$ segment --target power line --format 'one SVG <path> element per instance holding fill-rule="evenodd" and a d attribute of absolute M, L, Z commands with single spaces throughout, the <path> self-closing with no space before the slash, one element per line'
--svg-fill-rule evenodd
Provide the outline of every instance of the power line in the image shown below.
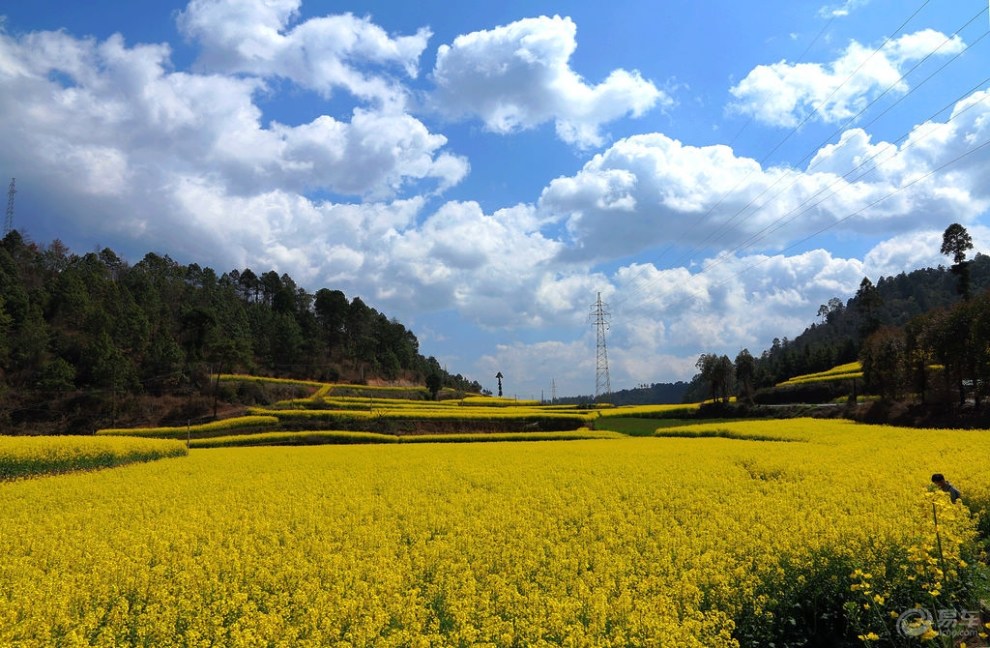
<path fill-rule="evenodd" d="M 885 159 L 871 166 L 854 178 L 849 177 L 875 160 L 886 151 L 879 150 L 799 204 L 727 252 L 732 253 L 752 247 L 772 234 L 823 203 L 838 192 L 834 189 L 846 180 L 850 183 L 857 182 L 890 160 L 902 154 L 913 146 L 927 139 L 932 133 L 928 133 L 897 149 Z M 990 82 L 989 76 L 975 87 L 936 112 L 926 121 L 930 121 L 943 112 L 974 92 L 976 88 Z M 946 124 L 959 117 L 969 110 L 982 103 L 990 96 L 984 97 L 952 115 Z M 913 131 L 912 129 L 893 142 L 895 147 L 909 138 Z M 724 256 L 704 268 L 706 270 L 722 262 Z M 758 209 L 768 206 L 768 201 Z M 808 204 L 820 197 L 814 204 Z M 780 195 L 781 191 L 774 198 Z"/>
<path fill-rule="evenodd" d="M 804 244 L 808 241 L 880 204 L 888 199 L 913 186 L 928 179 L 969 156 L 990 147 L 990 138 L 934 168 L 923 175 L 915 178 L 910 181 L 837 220 L 828 224 L 807 236 L 793 243 L 780 251 L 782 255 Z M 711 286 L 715 288 L 725 285 L 737 278 L 770 261 L 774 257 L 767 257 L 750 264 Z M 695 293 L 676 299 L 667 305 L 667 309 L 691 302 L 699 302 L 708 295 Z M 728 255 L 723 255 L 717 260 L 700 270 L 695 277 L 705 273 L 726 261 Z M 989 92 L 985 97 L 954 114 L 946 123 L 950 122 L 990 97 Z M 649 297 L 639 303 L 651 302 L 656 297 Z M 639 288 L 634 292 L 644 292 L 646 288 Z M 902 153 L 904 149 L 900 149 L 897 154 Z M 936 115 L 947 109 L 943 108 Z M 873 170 L 869 169 L 863 175 Z"/>
<path fill-rule="evenodd" d="M 728 231 L 728 226 L 752 207 L 754 214 L 797 184 L 801 176 L 790 167 L 788 170 L 741 208 L 716 230 L 695 247 L 695 252 L 707 241 L 716 242 L 724 237 Z M 930 52 L 908 71 L 902 74 L 869 103 L 846 121 L 796 163 L 794 167 L 800 167 L 817 153 L 837 135 L 839 135 L 922 64 L 948 43 L 966 27 L 988 10 L 983 8 L 950 36 L 946 37 L 940 45 Z M 986 37 L 989 32 L 984 32 L 981 36 L 967 46 L 886 108 L 883 112 L 872 119 L 864 128 L 871 125 L 920 88 L 933 77 Z M 792 182 L 777 192 L 761 205 L 753 208 L 755 202 L 787 178 L 795 178 Z M 820 161 L 814 161 L 803 173 L 811 172 Z M 806 201 L 794 209 L 800 209 Z"/>
<path fill-rule="evenodd" d="M 874 164 L 855 177 L 851 176 L 871 163 L 887 150 L 879 150 L 842 175 L 823 187 L 794 207 L 734 247 L 724 252 L 731 254 L 754 246 L 793 221 L 817 207 L 830 198 L 836 195 L 839 185 L 855 183 L 877 169 L 883 164 L 902 154 L 912 147 L 927 139 L 931 132 L 910 142 L 901 148 L 897 148 L 886 158 Z M 953 115 L 946 124 L 990 98 L 985 96 L 981 99 L 971 104 Z M 937 111 L 927 122 L 942 112 L 961 101 L 961 97 Z M 893 142 L 895 147 L 912 135 L 913 129 Z M 703 268 L 706 270 L 723 262 L 724 256 Z M 980 82 L 980 86 L 990 82 L 990 77 Z M 770 201 L 766 202 L 759 209 L 766 207 Z M 967 95 L 974 91 L 968 91 Z"/>
<path fill-rule="evenodd" d="M 835 193 L 836 184 L 862 170 L 861 174 L 852 181 L 858 180 L 920 141 L 928 137 L 916 137 L 903 148 L 896 147 L 912 135 L 911 129 L 903 137 L 896 141 L 893 153 L 884 160 L 876 161 L 881 154 L 890 152 L 890 148 L 878 151 L 848 171 L 841 177 L 818 191 L 756 234 L 745 241 L 738 249 L 753 245 L 812 209 Z M 785 248 L 785 252 L 793 249 L 837 226 L 871 209 L 891 197 L 938 173 L 966 157 L 990 145 L 989 140 L 977 146 L 931 170 L 921 177 L 915 178 L 878 199 L 832 222 Z M 760 167 L 790 138 L 815 115 L 819 113 L 843 86 L 848 82 L 900 32 L 930 2 L 926 0 L 913 14 L 864 61 L 860 65 L 853 73 L 834 89 L 831 94 L 810 112 L 801 123 L 797 126 L 767 154 L 761 160 Z M 958 34 L 965 29 L 987 9 L 983 8 L 971 18 L 951 36 L 944 39 L 940 44 L 903 74 L 899 79 L 885 89 L 835 132 L 839 133 L 850 124 L 859 118 L 906 78 L 932 57 Z M 909 91 L 885 108 L 882 112 L 871 119 L 868 125 L 875 123 L 933 77 L 942 73 L 946 67 L 975 46 L 989 34 L 984 33 L 978 38 L 969 44 L 919 83 L 912 83 Z M 739 181 L 736 186 L 726 192 L 692 227 L 696 231 L 737 188 L 744 183 L 755 170 Z M 790 175 L 786 173 L 734 215 L 733 220 L 751 207 L 762 197 Z M 633 297 L 633 293 L 646 293 L 650 288 L 648 284 L 658 282 L 648 280 L 643 285 L 624 295 L 619 303 L 625 303 Z M 764 259 L 735 273 L 718 284 L 726 283 L 760 265 L 770 260 Z M 784 193 L 785 188 L 776 193 L 762 205 L 754 208 L 754 212 L 767 207 L 775 199 Z M 828 139 L 805 156 L 804 161 L 809 159 L 832 139 L 834 132 Z M 676 301 L 682 302 L 702 300 L 706 295 L 685 296 Z M 950 106 L 957 103 L 987 82 L 983 81 L 964 95 L 955 100 Z M 723 257 L 708 266 L 701 269 L 700 274 L 727 260 Z M 949 118 L 948 123 L 976 104 L 971 104 Z M 661 256 L 674 246 L 670 244 L 661 252 Z M 749 124 L 748 122 L 736 135 L 737 139 Z M 724 224 L 712 234 L 717 234 L 728 225 Z M 933 119 L 946 109 L 944 108 L 928 119 Z M 808 170 L 812 169 L 818 164 L 816 160 Z M 794 180 L 789 186 L 796 184 L 799 180 Z M 709 235 L 704 241 L 710 240 L 713 235 Z"/>
<path fill-rule="evenodd" d="M 840 90 L 855 77 L 864 66 L 871 60 L 929 4 L 930 0 L 925 1 L 889 36 L 854 70 L 840 83 L 833 89 L 831 93 L 810 110 L 800 122 L 795 126 L 767 153 L 758 160 L 758 166 L 762 169 L 772 156 L 804 126 L 814 115 L 819 113 L 835 95 Z M 720 205 L 756 172 L 753 168 L 732 187 L 724 192 L 721 196 L 691 228 L 697 230 L 708 220 Z M 710 235 L 706 237 L 687 254 L 673 265 L 682 265 L 690 255 L 699 250 L 701 246 L 715 234 L 724 229 L 728 223 L 724 223 Z M 661 256 L 672 248 L 672 243 L 661 252 Z M 739 212 L 730 221 L 735 219 Z M 745 206 L 740 212 L 746 210 Z M 777 182 L 783 179 L 783 175 Z"/>
<path fill-rule="evenodd" d="M 752 173 L 752 171 L 741 179 L 739 183 L 729 190 L 723 193 L 719 200 L 704 214 L 694 226 L 696 228 L 700 226 L 715 210 L 725 199 L 731 193 L 741 185 Z M 802 62 L 815 44 L 825 33 L 832 24 L 835 18 L 833 14 L 796 60 Z M 744 124 L 729 141 L 728 146 L 732 147 L 741 135 L 745 132 L 755 119 L 755 115 L 751 114 Z M 664 257 L 674 246 L 672 241 L 660 251 L 658 259 Z M 760 162 L 761 166 L 773 151 L 770 152 Z M 920 7 L 908 20 L 908 21 L 922 9 Z M 845 84 L 849 79 L 847 78 L 840 86 Z"/>
<path fill-rule="evenodd" d="M 921 176 L 920 176 L 862 207 L 827 225 L 781 250 L 781 253 L 785 253 L 799 246 L 844 222 L 876 206 L 899 193 L 925 180 L 974 153 L 990 147 L 990 138 Z M 726 284 L 730 281 L 768 262 L 773 257 L 768 257 L 744 267 L 718 283 L 712 284 L 712 287 L 718 287 Z M 699 301 L 705 296 L 696 294 L 682 298 L 673 305 L 690 301 Z M 718 264 L 714 263 L 700 271 L 699 276 Z"/>
<path fill-rule="evenodd" d="M 751 236 L 742 243 L 726 252 L 734 252 L 744 248 L 750 247 L 787 224 L 794 221 L 797 217 L 805 213 L 825 200 L 828 196 L 806 209 L 802 209 L 816 198 L 836 185 L 842 178 L 819 190 L 814 195 L 809 197 L 755 234 Z M 885 89 L 883 93 L 868 104 L 841 127 L 834 132 L 823 142 L 802 158 L 802 163 L 807 160 L 818 151 L 834 137 L 871 107 L 884 95 L 920 66 L 925 61 L 984 13 L 988 10 L 984 7 L 934 49 L 913 67 L 902 75 Z M 692 253 L 701 249 L 701 245 L 715 237 L 716 241 L 726 234 L 729 224 L 750 208 L 764 195 L 789 177 L 796 175 L 792 170 L 788 170 L 735 213 L 729 220 L 714 231 L 693 248 Z M 881 114 L 873 118 L 867 125 L 871 125 L 932 78 L 986 37 L 990 32 L 984 32 L 981 36 L 967 46 L 919 83 L 913 86 L 907 93 L 885 109 Z M 746 181 L 755 171 L 751 171 L 738 182 L 733 188 L 728 190 L 706 213 L 693 227 L 698 228 L 725 200 L 728 196 Z M 975 91 L 990 80 L 988 77 L 927 119 L 932 120 L 947 109 Z M 786 186 L 776 192 L 760 206 L 753 208 L 753 213 L 765 208 L 775 199 L 799 182 L 801 175 Z M 880 155 L 881 150 L 862 162 L 842 176 L 844 179 Z M 638 294 L 643 293 L 648 289 L 644 286 L 624 296 L 620 303 L 624 303 Z M 899 32 L 924 6 L 920 7 L 898 28 Z M 911 136 L 912 129 L 893 143 L 897 144 Z M 704 269 L 712 267 L 724 262 L 724 255 L 720 255 L 720 258 Z M 886 38 L 883 44 L 874 51 L 874 55 L 882 49 L 894 36 Z M 824 102 L 807 116 L 805 121 L 818 111 Z M 761 159 L 760 166 L 766 160 L 773 151 Z M 809 172 L 817 165 L 816 161 L 808 168 Z M 660 253 L 662 255 L 672 246 L 668 246 Z M 849 76 L 842 84 L 850 80 L 853 75 Z M 870 169 L 861 175 L 860 178 L 869 173 Z M 682 265 L 687 261 L 682 259 L 680 263 Z M 834 92 L 841 88 L 842 83 Z M 792 218 L 787 217 L 796 213 Z M 898 153 L 903 152 L 902 148 Z M 836 222 L 843 222 L 844 219 Z M 950 120 L 958 115 L 954 115 Z M 779 148 L 780 144 L 775 149 Z"/>

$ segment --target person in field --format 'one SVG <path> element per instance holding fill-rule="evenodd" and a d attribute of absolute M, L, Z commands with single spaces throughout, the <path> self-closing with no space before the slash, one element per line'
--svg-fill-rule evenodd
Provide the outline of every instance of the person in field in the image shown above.
<path fill-rule="evenodd" d="M 934 473 L 931 478 L 932 483 L 941 490 L 949 493 L 952 502 L 955 503 L 961 496 L 960 492 L 949 482 L 945 478 L 941 473 Z"/>

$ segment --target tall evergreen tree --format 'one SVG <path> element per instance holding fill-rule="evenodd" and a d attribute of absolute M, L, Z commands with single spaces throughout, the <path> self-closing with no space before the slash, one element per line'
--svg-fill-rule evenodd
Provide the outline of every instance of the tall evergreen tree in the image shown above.
<path fill-rule="evenodd" d="M 973 248 L 972 240 L 967 230 L 961 225 L 957 223 L 953 223 L 944 231 L 942 244 L 940 250 L 942 254 L 951 256 L 953 260 L 951 271 L 957 276 L 957 291 L 967 301 L 970 297 L 970 274 L 969 263 L 966 259 L 966 252 Z"/>

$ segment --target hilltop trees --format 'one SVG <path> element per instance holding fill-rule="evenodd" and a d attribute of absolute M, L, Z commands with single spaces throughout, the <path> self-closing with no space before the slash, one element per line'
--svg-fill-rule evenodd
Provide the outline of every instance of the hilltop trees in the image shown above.
<path fill-rule="evenodd" d="M 949 268 L 922 268 L 888 277 L 880 277 L 875 284 L 867 278 L 861 283 L 858 292 L 844 304 L 835 297 L 818 309 L 818 320 L 793 339 L 779 338 L 756 358 L 756 373 L 754 381 L 756 400 L 760 400 L 761 392 L 795 375 L 824 371 L 834 366 L 858 360 L 864 341 L 877 329 L 888 326 L 904 329 L 908 334 L 912 320 L 926 313 L 951 309 L 963 298 L 958 289 L 958 276 Z M 966 262 L 969 276 L 969 289 L 973 299 L 981 292 L 990 288 L 990 256 L 977 254 Z M 918 330 L 908 337 L 908 352 L 913 355 L 914 369 L 907 374 L 908 387 L 916 392 L 915 384 L 932 377 L 930 371 L 922 375 L 918 368 L 924 360 L 927 364 L 940 363 L 937 358 L 923 358 L 932 348 L 912 346 L 920 338 L 922 331 Z"/>
<path fill-rule="evenodd" d="M 895 317 L 886 303 L 865 307 L 851 300 L 858 317 L 846 327 L 847 335 L 840 348 L 856 348 L 855 354 L 840 353 L 834 362 L 818 363 L 812 360 L 820 352 L 810 353 L 817 336 L 824 331 L 811 329 L 796 340 L 776 345 L 757 362 L 757 374 L 764 377 L 763 387 L 771 387 L 786 377 L 823 370 L 856 359 L 862 362 L 864 389 L 888 402 L 916 396 L 921 401 L 965 404 L 970 398 L 978 408 L 990 390 L 990 293 L 984 292 L 965 300 L 960 300 L 918 313 L 907 312 Z M 875 288 L 866 287 L 863 293 L 871 300 L 871 290 L 882 291 L 891 281 L 882 279 Z M 906 302 L 910 308 L 918 309 L 913 298 Z M 904 314 L 914 315 L 905 320 Z M 906 303 L 899 298 L 895 303 Z"/>
<path fill-rule="evenodd" d="M 751 390 L 756 403 L 787 402 L 791 399 L 839 397 L 839 384 L 818 394 L 797 385 L 784 393 L 775 386 L 794 376 L 825 371 L 837 365 L 860 360 L 864 363 L 866 390 L 890 400 L 916 396 L 927 402 L 983 403 L 990 391 L 990 295 L 990 257 L 980 254 L 966 260 L 966 252 L 971 246 L 964 228 L 948 228 L 946 239 L 953 259 L 965 263 L 969 301 L 960 289 L 959 268 L 926 268 L 889 277 L 881 277 L 874 283 L 864 276 L 855 295 L 845 303 L 834 297 L 817 309 L 818 320 L 794 339 L 775 338 L 771 346 L 753 359 L 752 376 L 747 358 L 741 351 L 735 362 L 736 391 L 743 400 Z M 714 397 L 717 389 L 704 365 L 704 354 L 697 365 L 700 372 L 686 391 L 685 400 L 696 401 Z"/>
<path fill-rule="evenodd" d="M 166 256 L 150 253 L 131 267 L 109 249 L 79 256 L 57 241 L 44 248 L 25 241 L 15 229 L 0 242 L 0 425 L 59 425 L 59 430 L 91 431 L 99 423 L 108 423 L 128 407 L 129 398 L 139 395 L 215 395 L 209 376 L 219 372 L 249 371 L 278 376 L 331 380 L 405 379 L 421 383 L 430 375 L 440 375 L 443 386 L 480 392 L 480 385 L 443 371 L 435 359 L 421 357 L 415 334 L 354 296 L 350 302 L 340 290 L 320 289 L 313 295 L 296 285 L 291 277 L 271 271 L 258 274 L 248 268 L 218 275 L 214 270 L 193 264 L 184 266 Z"/>

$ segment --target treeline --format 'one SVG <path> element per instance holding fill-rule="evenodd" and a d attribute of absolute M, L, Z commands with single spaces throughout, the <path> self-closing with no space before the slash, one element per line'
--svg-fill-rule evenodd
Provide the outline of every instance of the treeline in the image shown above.
<path fill-rule="evenodd" d="M 77 256 L 56 240 L 44 248 L 26 241 L 14 230 L 0 242 L 0 427 L 60 423 L 76 432 L 115 420 L 130 399 L 141 395 L 168 396 L 210 393 L 210 376 L 218 372 L 246 372 L 330 381 L 365 382 L 373 379 L 406 380 L 423 384 L 429 376 L 439 376 L 442 386 L 468 391 L 480 391 L 480 384 L 445 372 L 435 358 L 423 358 L 415 335 L 399 323 L 365 304 L 358 296 L 349 300 L 341 291 L 323 288 L 312 294 L 297 285 L 288 274 L 235 270 L 218 275 L 212 268 L 181 264 L 152 252 L 131 266 L 109 249 Z"/>
<path fill-rule="evenodd" d="M 881 326 L 903 327 L 912 319 L 929 311 L 948 308 L 961 300 L 957 277 L 950 268 L 939 266 L 881 278 L 874 284 L 865 277 L 855 296 L 844 302 L 836 297 L 818 308 L 818 320 L 793 340 L 778 339 L 759 357 L 756 380 L 757 387 L 768 387 L 794 376 L 826 370 L 834 366 L 857 360 L 862 343 L 871 332 Z M 990 289 L 990 257 L 978 253 L 969 263 L 970 290 L 975 294 Z"/>
<path fill-rule="evenodd" d="M 779 383 L 795 376 L 825 371 L 837 365 L 860 360 L 871 367 L 866 388 L 873 393 L 893 397 L 910 391 L 923 394 L 934 387 L 931 365 L 945 366 L 956 391 L 984 380 L 973 361 L 968 368 L 961 367 L 953 354 L 962 352 L 963 347 L 953 349 L 952 344 L 990 346 L 990 327 L 982 328 L 979 311 L 990 286 L 990 257 L 980 254 L 967 261 L 965 252 L 973 247 L 964 228 L 954 224 L 944 232 L 942 252 L 953 259 L 951 267 L 926 268 L 879 279 L 875 284 L 868 278 L 863 279 L 856 294 L 845 302 L 837 297 L 818 307 L 817 320 L 795 339 L 774 339 L 772 345 L 758 356 L 751 356 L 745 348 L 736 359 L 703 353 L 697 364 L 699 370 L 685 396 L 685 402 L 732 396 L 761 398 Z M 913 371 L 905 367 L 893 375 L 889 384 L 882 378 L 891 367 L 890 354 L 897 355 L 891 345 L 913 355 Z M 926 371 L 920 371 L 918 354 L 927 358 Z M 881 355 L 885 371 L 876 370 Z M 950 325 L 957 327 L 951 335 L 945 332 Z"/>

